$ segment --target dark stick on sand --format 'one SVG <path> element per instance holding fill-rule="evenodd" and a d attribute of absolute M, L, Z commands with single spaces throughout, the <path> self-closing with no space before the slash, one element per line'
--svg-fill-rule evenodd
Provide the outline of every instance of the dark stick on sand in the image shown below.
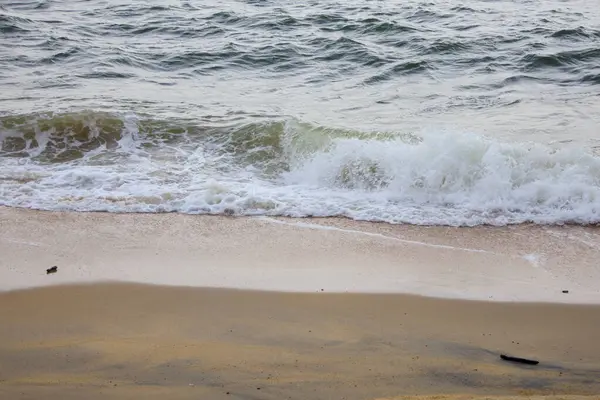
<path fill-rule="evenodd" d="M 532 360 L 523 358 L 513 357 L 502 354 L 500 357 L 502 360 L 519 363 L 530 365 L 536 365 L 540 362 L 536 360 Z"/>
<path fill-rule="evenodd" d="M 57 266 L 54 266 L 48 269 L 46 269 L 46 273 L 48 274 L 52 274 L 57 272 L 58 269 Z"/>

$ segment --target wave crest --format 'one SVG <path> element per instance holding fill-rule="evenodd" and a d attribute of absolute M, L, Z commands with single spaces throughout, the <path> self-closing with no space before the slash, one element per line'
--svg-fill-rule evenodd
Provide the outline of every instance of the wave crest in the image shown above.
<path fill-rule="evenodd" d="M 396 223 L 455 225 L 533 223 L 598 223 L 600 219 L 600 159 L 584 150 L 554 149 L 540 144 L 504 143 L 481 136 L 451 133 L 425 133 L 371 132 L 324 127 L 292 119 L 267 121 L 227 126 L 205 126 L 188 121 L 172 121 L 90 112 L 38 116 L 2 117 L 0 164 L 0 204 L 48 209 L 129 212 L 235 213 L 243 215 L 331 216 Z"/>

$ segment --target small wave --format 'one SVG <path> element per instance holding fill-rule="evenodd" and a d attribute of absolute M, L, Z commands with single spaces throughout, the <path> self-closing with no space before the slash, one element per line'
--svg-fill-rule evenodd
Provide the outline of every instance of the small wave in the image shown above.
<path fill-rule="evenodd" d="M 160 61 L 158 65 L 163 70 L 171 71 L 175 70 L 208 65 L 214 63 L 225 63 L 234 58 L 242 55 L 242 52 L 231 47 L 230 47 L 221 51 L 189 51 L 179 54 L 171 55 Z"/>
<path fill-rule="evenodd" d="M 510 85 L 520 84 L 532 82 L 535 83 L 548 83 L 552 81 L 549 79 L 538 78 L 538 77 L 527 75 L 514 75 L 504 79 L 500 84 L 495 85 L 495 87 L 500 88 Z"/>
<path fill-rule="evenodd" d="M 434 22 L 438 23 L 439 21 L 453 17 L 453 14 L 449 13 L 445 13 L 431 9 L 423 7 L 417 7 L 417 10 L 408 15 L 407 18 L 410 21 L 414 21 L 420 23 Z"/>
<path fill-rule="evenodd" d="M 571 149 L 556 150 L 539 144 L 503 143 L 479 136 L 463 134 L 403 134 L 395 132 L 375 132 L 328 128 L 294 120 L 265 121 L 238 125 L 208 127 L 183 121 L 156 120 L 132 115 L 123 116 L 94 112 L 2 117 L 0 163 L 0 204 L 48 209 L 126 212 L 236 213 L 241 215 L 342 216 L 355 219 L 399 223 L 447 225 L 509 224 L 529 222 L 550 224 L 565 223 L 600 223 L 600 158 L 584 152 Z"/>
<path fill-rule="evenodd" d="M 370 19 L 365 19 L 360 21 L 362 26 L 357 29 L 356 28 L 357 32 L 365 34 L 375 34 L 379 35 L 383 34 L 388 35 L 393 35 L 404 34 L 410 32 L 418 31 L 420 29 L 418 27 L 407 24 L 402 24 L 396 21 L 383 21 L 377 18 L 372 18 Z"/>
<path fill-rule="evenodd" d="M 267 32 L 283 32 L 290 31 L 296 29 L 305 24 L 299 20 L 289 15 L 285 14 L 281 15 L 276 15 L 268 14 L 263 16 L 262 16 L 253 21 L 251 21 L 246 25 L 250 28 L 263 30 Z M 245 24 L 240 25 L 244 26 Z"/>
<path fill-rule="evenodd" d="M 29 32 L 33 28 L 34 22 L 29 19 L 11 15 L 6 14 L 0 11 L 0 33 L 5 34 L 16 34 Z"/>
<path fill-rule="evenodd" d="M 232 24 L 236 24 L 243 20 L 243 17 L 238 15 L 234 12 L 222 11 L 218 11 L 211 15 L 206 18 L 206 20 L 230 25 Z"/>
<path fill-rule="evenodd" d="M 113 71 L 97 71 L 89 73 L 76 75 L 80 78 L 87 79 L 126 79 L 135 77 L 137 75 L 130 73 L 119 72 Z"/>
<path fill-rule="evenodd" d="M 318 14 L 314 14 L 307 17 L 306 20 L 311 23 L 318 25 L 324 26 L 328 26 L 332 24 L 345 24 L 351 21 L 340 13 L 331 13 L 329 14 L 321 13 Z"/>
<path fill-rule="evenodd" d="M 39 62 L 43 64 L 54 64 L 68 61 L 68 60 L 81 55 L 83 53 L 82 49 L 77 47 L 73 47 L 66 50 L 57 52 L 52 55 L 48 57 L 42 58 Z"/>
<path fill-rule="evenodd" d="M 342 37 L 334 41 L 328 40 L 318 40 L 325 43 L 318 51 L 318 55 L 311 58 L 316 61 L 322 61 L 327 62 L 343 60 L 353 62 L 358 65 L 377 67 L 387 64 L 388 60 L 378 55 L 365 44 L 355 40 L 346 37 Z"/>
<path fill-rule="evenodd" d="M 432 41 L 428 41 L 424 44 L 417 45 L 420 54 L 453 54 L 467 50 L 472 47 L 467 43 L 462 41 L 442 39 Z"/>
<path fill-rule="evenodd" d="M 588 49 L 568 51 L 548 55 L 534 54 L 529 54 L 523 57 L 522 61 L 524 65 L 524 70 L 534 70 L 548 68 L 557 68 L 570 66 L 585 62 L 600 60 L 600 48 L 588 48 Z"/>
<path fill-rule="evenodd" d="M 252 52 L 246 52 L 238 56 L 231 60 L 230 64 L 248 69 L 265 68 L 271 70 L 275 69 L 282 64 L 298 66 L 302 63 L 298 57 L 300 53 L 294 46 L 288 43 L 282 43 L 278 46 L 262 46 L 253 50 Z"/>
<path fill-rule="evenodd" d="M 309 17 L 306 22 L 315 24 L 321 27 L 321 30 L 328 32 L 340 32 L 348 34 L 354 33 L 366 35 L 389 36 L 404 34 L 412 32 L 419 31 L 419 27 L 404 23 L 400 23 L 399 21 L 387 20 L 375 17 L 359 19 L 350 19 L 335 14 L 331 15 L 320 15 Z"/>
<path fill-rule="evenodd" d="M 386 81 L 392 79 L 397 76 L 409 75 L 423 72 L 428 70 L 432 70 L 433 68 L 428 62 L 424 61 L 409 61 L 411 62 L 399 63 L 397 64 L 382 73 L 370 77 L 364 81 L 364 84 L 369 85 L 375 84 Z"/>
<path fill-rule="evenodd" d="M 593 74 L 588 74 L 582 77 L 580 80 L 581 83 L 590 84 L 600 84 L 600 73 L 597 73 Z"/>
<path fill-rule="evenodd" d="M 584 27 L 580 27 L 572 29 L 563 29 L 556 31 L 549 35 L 551 38 L 570 39 L 574 40 L 583 39 L 596 38 L 600 38 L 600 31 L 597 30 L 587 29 Z"/>
<path fill-rule="evenodd" d="M 123 123 L 121 119 L 105 113 L 97 113 L 90 112 L 86 113 L 55 114 L 53 113 L 43 114 L 23 115 L 0 117 L 0 157 L 35 157 L 41 161 L 52 162 L 64 162 L 83 157 L 85 153 L 102 147 L 107 148 L 115 147 L 117 142 L 122 138 Z"/>

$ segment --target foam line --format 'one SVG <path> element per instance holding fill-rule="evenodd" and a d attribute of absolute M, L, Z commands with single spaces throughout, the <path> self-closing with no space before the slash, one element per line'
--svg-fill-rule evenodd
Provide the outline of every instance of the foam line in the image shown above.
<path fill-rule="evenodd" d="M 268 222 L 294 226 L 302 228 L 322 230 L 329 230 L 362 235 L 397 241 L 403 243 L 413 245 L 443 249 L 470 252 L 496 254 L 485 250 L 479 249 L 464 248 L 446 245 L 441 245 L 417 241 L 402 239 L 397 237 L 384 235 L 382 234 L 341 228 L 337 227 L 320 225 L 301 222 L 293 222 L 283 221 L 268 217 L 257 217 L 260 219 Z"/>

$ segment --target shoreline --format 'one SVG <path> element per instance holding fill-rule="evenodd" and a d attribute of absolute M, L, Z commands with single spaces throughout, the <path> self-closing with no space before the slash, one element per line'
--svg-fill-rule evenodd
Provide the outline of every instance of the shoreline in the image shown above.
<path fill-rule="evenodd" d="M 0 397 L 20 400 L 131 399 L 230 399 L 467 400 L 597 400 L 600 392 L 600 301 L 593 290 L 596 231 L 584 228 L 544 229 L 534 226 L 510 228 L 466 228 L 394 226 L 343 220 L 305 220 L 192 216 L 181 215 L 91 214 L 33 211 L 0 207 L 0 322 Z M 500 354 L 539 360 L 539 365 L 531 366 L 503 361 Z M 47 267 L 58 266 L 56 273 L 46 274 Z M 571 290 L 567 295 L 558 291 L 567 284 Z"/>
<path fill-rule="evenodd" d="M 100 282 L 126 282 L 178 286 L 230 288 L 278 292 L 403 293 L 442 298 L 510 302 L 600 304 L 600 266 L 596 261 L 600 255 L 600 230 L 591 227 L 571 226 L 554 227 L 531 225 L 522 226 L 455 228 L 373 223 L 336 218 L 301 219 L 262 217 L 235 217 L 174 214 L 128 214 L 57 212 L 0 207 L 0 218 L 3 228 L 0 234 L 0 252 L 7 256 L 0 258 L 0 292 L 40 286 Z M 59 268 L 56 274 L 46 275 L 45 270 L 55 265 Z"/>

